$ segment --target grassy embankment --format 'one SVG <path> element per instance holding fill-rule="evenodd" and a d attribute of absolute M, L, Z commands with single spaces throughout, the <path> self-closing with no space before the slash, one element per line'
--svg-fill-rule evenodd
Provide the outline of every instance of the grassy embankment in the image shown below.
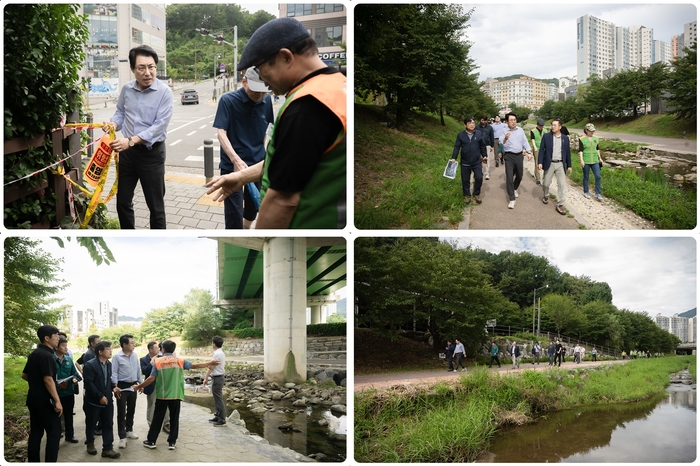
<path fill-rule="evenodd" d="M 650 136 L 677 138 L 683 137 L 683 132 L 686 131 L 686 138 L 692 140 L 697 140 L 697 130 L 695 122 L 687 120 L 676 120 L 673 115 L 647 115 L 635 117 L 625 117 L 607 121 L 599 120 L 593 120 L 591 121 L 599 131 L 612 132 Z M 589 121 L 581 121 L 576 124 L 572 121 L 565 124 L 569 129 L 578 129 L 583 133 L 583 128 Z"/>
<path fill-rule="evenodd" d="M 465 127 L 451 118 L 445 117 L 446 126 L 441 126 L 437 116 L 412 113 L 410 122 L 400 131 L 378 124 L 383 120 L 381 107 L 355 104 L 355 149 L 354 153 L 355 181 L 355 226 L 362 229 L 436 229 L 445 216 L 452 225 L 462 220 L 463 203 L 459 173 L 453 181 L 443 177 L 444 168 L 452 153 L 456 134 Z"/>
<path fill-rule="evenodd" d="M 633 360 L 623 365 L 606 365 L 586 369 L 550 369 L 543 371 L 525 371 L 518 375 L 501 375 L 481 368 L 462 376 L 453 384 L 442 383 L 426 388 L 405 388 L 382 391 L 368 390 L 355 395 L 355 460 L 361 462 L 474 462 L 488 446 L 489 440 L 499 427 L 523 424 L 539 414 L 581 405 L 633 402 L 648 398 L 663 391 L 669 384 L 669 374 L 690 367 L 695 378 L 696 356 L 671 356 L 666 358 Z"/>
<path fill-rule="evenodd" d="M 464 126 L 450 117 L 445 117 L 446 127 L 440 126 L 438 116 L 411 113 L 412 121 L 401 132 L 378 124 L 383 120 L 381 107 L 355 104 L 355 226 L 361 229 L 439 229 L 445 217 L 451 225 L 462 220 L 462 203 L 460 175 L 451 181 L 442 176 L 447 159 L 451 156 L 455 136 Z M 697 199 L 695 190 L 682 190 L 668 185 L 658 170 L 649 169 L 640 177 L 634 169 L 614 169 L 605 167 L 602 171 L 602 195 L 614 200 L 663 229 L 693 229 L 696 223 Z M 635 150 L 638 144 L 602 139 L 601 146 L 603 150 L 616 151 Z M 574 164 L 571 179 L 581 186 L 583 174 L 580 165 Z M 443 229 L 450 226 L 443 222 Z"/>
<path fill-rule="evenodd" d="M 4 443 L 5 459 L 11 461 L 26 461 L 26 447 L 20 450 L 16 450 L 12 447 L 16 442 L 29 439 L 29 412 L 25 405 L 28 388 L 28 383 L 21 378 L 22 371 L 26 363 L 26 358 L 18 358 L 4 357 Z"/>

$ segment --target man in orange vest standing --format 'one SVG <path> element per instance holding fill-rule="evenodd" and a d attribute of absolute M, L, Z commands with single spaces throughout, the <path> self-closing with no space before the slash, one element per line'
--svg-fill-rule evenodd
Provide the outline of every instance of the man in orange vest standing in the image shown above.
<path fill-rule="evenodd" d="M 277 95 L 286 95 L 286 100 L 279 110 L 264 161 L 240 171 L 222 176 L 207 184 L 209 194 L 221 188 L 214 200 L 222 200 L 252 181 L 262 181 L 261 202 L 256 227 L 262 229 L 300 228 L 307 229 L 343 229 L 346 223 L 346 112 L 347 102 L 346 79 L 343 74 L 332 70 L 319 58 L 317 44 L 303 25 L 293 18 L 280 18 L 271 21 L 257 29 L 244 49 L 238 69 L 254 67 L 265 84 Z"/>
<path fill-rule="evenodd" d="M 156 443 L 165 415 L 166 409 L 170 410 L 170 432 L 168 436 L 169 449 L 174 451 L 179 431 L 179 416 L 181 403 L 184 399 L 184 370 L 214 366 L 220 364 L 219 360 L 214 359 L 210 361 L 194 364 L 182 358 L 178 358 L 173 354 L 177 345 L 172 340 L 164 340 L 162 344 L 164 355 L 154 360 L 153 368 L 149 377 L 141 383 L 133 386 L 134 391 L 140 391 L 155 381 L 156 385 L 155 389 L 156 401 L 154 417 L 150 426 L 147 438 L 143 443 L 146 448 L 152 449 L 156 448 Z"/>

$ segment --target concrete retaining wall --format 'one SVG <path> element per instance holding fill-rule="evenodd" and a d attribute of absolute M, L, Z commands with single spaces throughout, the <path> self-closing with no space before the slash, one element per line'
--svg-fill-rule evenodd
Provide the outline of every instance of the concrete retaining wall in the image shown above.
<path fill-rule="evenodd" d="M 346 359 L 347 344 L 347 340 L 344 335 L 343 337 L 307 337 L 307 358 L 312 359 Z M 262 339 L 247 339 L 243 340 L 225 339 L 223 349 L 226 355 L 235 356 L 243 356 L 264 355 L 264 344 Z M 210 356 L 213 351 L 211 346 L 202 348 L 188 348 L 177 351 L 183 356 L 187 355 L 196 356 Z"/>

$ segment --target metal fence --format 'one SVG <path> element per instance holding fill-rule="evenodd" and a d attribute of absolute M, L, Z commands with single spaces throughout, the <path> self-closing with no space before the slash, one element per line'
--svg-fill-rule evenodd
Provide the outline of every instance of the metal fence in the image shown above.
<path fill-rule="evenodd" d="M 613 348 L 591 343 L 554 332 L 541 330 L 539 337 L 545 337 L 550 340 L 559 340 L 569 350 L 573 350 L 574 345 L 578 344 L 587 348 L 587 353 L 590 353 L 590 349 L 595 347 L 599 355 L 603 356 L 617 357 L 621 357 L 621 351 Z M 487 327 L 487 333 L 502 336 L 509 336 L 521 333 L 532 334 L 531 328 L 507 326 Z"/>

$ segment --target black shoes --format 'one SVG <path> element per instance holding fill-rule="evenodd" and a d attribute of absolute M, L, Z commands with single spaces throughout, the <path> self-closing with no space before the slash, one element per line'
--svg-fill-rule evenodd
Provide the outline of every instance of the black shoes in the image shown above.
<path fill-rule="evenodd" d="M 155 449 L 156 447 L 156 443 L 145 439 L 143 443 L 144 447 L 151 449 Z"/>

